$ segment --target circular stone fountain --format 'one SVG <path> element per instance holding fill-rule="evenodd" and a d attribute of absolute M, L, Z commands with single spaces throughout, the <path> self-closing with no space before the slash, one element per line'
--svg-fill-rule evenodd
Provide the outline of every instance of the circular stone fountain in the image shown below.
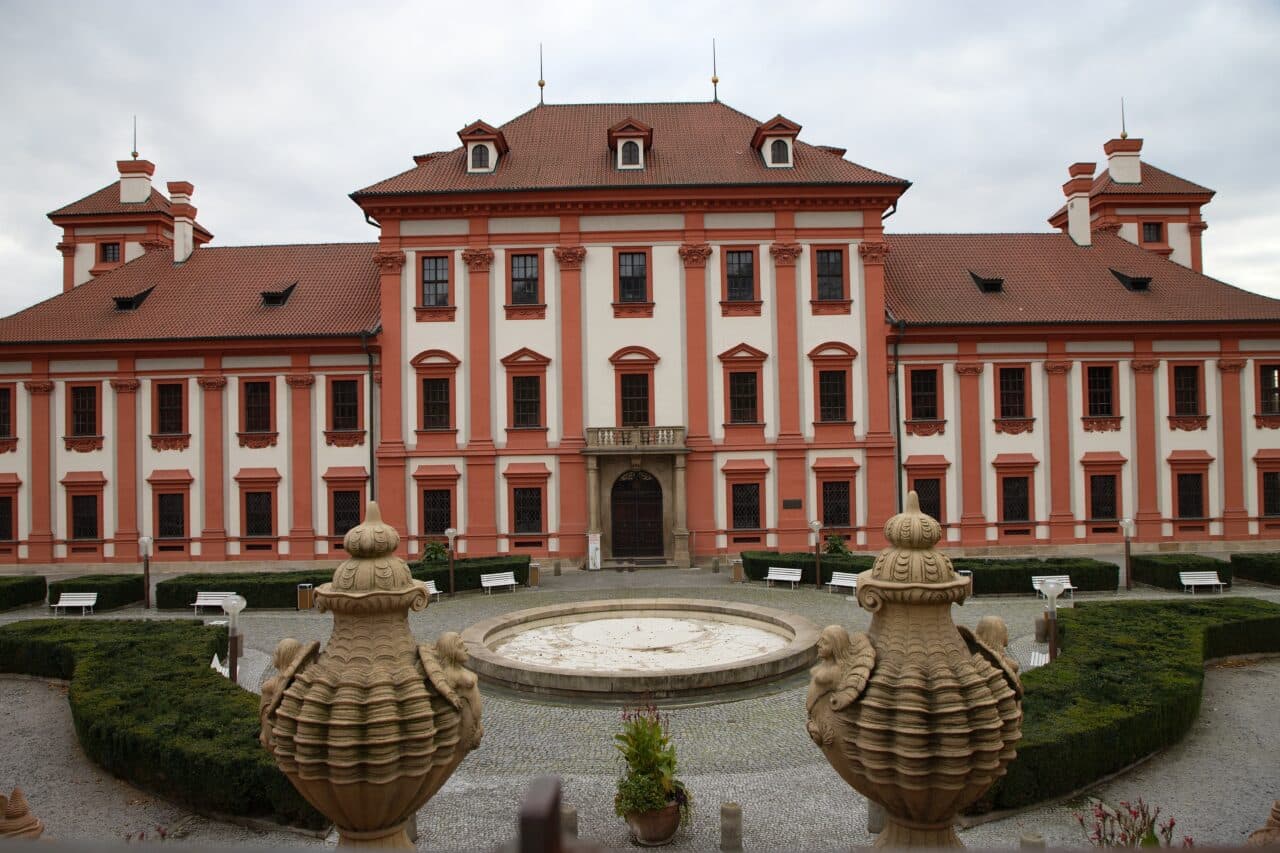
<path fill-rule="evenodd" d="M 816 657 L 817 627 L 806 619 L 775 609 L 713 600 L 644 598 L 579 602 L 516 611 L 474 624 L 462 634 L 471 656 L 469 666 L 487 682 L 534 693 L 585 696 L 606 699 L 669 698 L 766 682 L 811 665 Z"/>

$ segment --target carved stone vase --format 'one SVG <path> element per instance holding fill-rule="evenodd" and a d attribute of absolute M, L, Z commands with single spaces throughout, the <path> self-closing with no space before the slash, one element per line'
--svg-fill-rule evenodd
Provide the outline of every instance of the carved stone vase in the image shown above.
<path fill-rule="evenodd" d="M 963 602 L 971 590 L 971 579 L 956 574 L 948 557 L 934 548 L 943 535 L 939 523 L 920 512 L 917 495 L 911 492 L 904 512 L 887 521 L 884 532 L 891 544 L 880 553 L 871 569 L 858 575 L 857 602 L 874 616 L 869 632 L 851 635 L 840 625 L 823 629 L 807 700 L 809 734 L 841 777 L 862 794 L 885 807 L 886 825 L 876 840 L 876 847 L 962 847 L 953 829 L 955 815 L 989 788 L 1016 755 L 1014 746 L 1021 736 L 1021 684 L 1002 654 L 951 620 L 951 605 Z"/>
<path fill-rule="evenodd" d="M 42 823 L 30 810 L 22 791 L 15 787 L 8 798 L 0 794 L 0 839 L 15 838 L 37 839 L 41 836 L 44 828 Z"/>
<path fill-rule="evenodd" d="M 338 826 L 341 846 L 413 849 L 405 831 L 406 822 L 443 784 L 481 738 L 481 703 L 476 676 L 462 666 L 468 653 L 457 633 L 442 634 L 434 645 L 418 645 L 408 628 L 408 611 L 426 608 L 429 597 L 424 582 L 413 580 L 406 562 L 393 555 L 400 536 L 382 521 L 376 503 L 369 502 L 365 522 L 348 532 L 343 543 L 350 556 L 336 570 L 332 581 L 315 590 L 316 610 L 334 613 L 333 631 L 326 647 L 283 639 L 274 653 L 278 674 L 263 685 L 261 739 L 300 794 Z"/>

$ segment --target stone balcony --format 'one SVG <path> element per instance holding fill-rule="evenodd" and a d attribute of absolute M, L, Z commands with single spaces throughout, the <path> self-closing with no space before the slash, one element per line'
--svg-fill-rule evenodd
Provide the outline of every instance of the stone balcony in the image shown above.
<path fill-rule="evenodd" d="M 685 426 L 642 426 L 640 427 L 603 427 L 586 429 L 586 453 L 597 453 L 676 452 L 683 452 L 687 450 L 685 442 Z"/>

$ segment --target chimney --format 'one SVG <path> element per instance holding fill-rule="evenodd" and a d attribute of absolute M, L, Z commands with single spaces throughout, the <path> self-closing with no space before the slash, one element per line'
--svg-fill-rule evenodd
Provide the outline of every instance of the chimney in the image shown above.
<path fill-rule="evenodd" d="M 120 179 L 120 200 L 122 204 L 142 203 L 150 198 L 152 186 L 151 181 L 156 166 L 151 162 L 146 160 L 122 160 L 117 162 Z"/>
<path fill-rule="evenodd" d="M 1090 195 L 1096 163 L 1087 162 L 1077 162 L 1068 167 L 1070 179 L 1063 185 L 1063 191 L 1067 199 L 1068 233 L 1076 244 L 1082 246 L 1091 246 L 1091 228 Z"/>
<path fill-rule="evenodd" d="M 168 183 L 167 187 L 170 197 L 170 212 L 174 219 L 173 229 L 174 233 L 173 241 L 174 263 L 181 264 L 187 260 L 195 247 L 194 238 L 194 223 L 197 210 L 190 204 L 194 188 L 191 183 L 182 181 Z"/>
<path fill-rule="evenodd" d="M 1140 153 L 1143 143 L 1143 139 L 1131 139 L 1123 137 L 1110 140 L 1104 145 L 1104 151 L 1108 158 L 1108 169 L 1111 180 L 1121 184 L 1136 184 L 1141 182 L 1141 168 Z"/>

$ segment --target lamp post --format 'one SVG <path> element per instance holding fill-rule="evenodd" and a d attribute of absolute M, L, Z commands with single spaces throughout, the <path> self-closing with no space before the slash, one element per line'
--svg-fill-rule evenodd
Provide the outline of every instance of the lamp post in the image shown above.
<path fill-rule="evenodd" d="M 814 537 L 815 573 L 815 589 L 821 590 L 821 542 L 820 531 L 822 526 L 820 520 L 815 519 L 808 523 Z"/>
<path fill-rule="evenodd" d="M 1124 537 L 1124 555 L 1125 589 L 1132 590 L 1131 538 L 1133 534 L 1135 526 L 1134 520 L 1130 518 L 1124 518 L 1119 521 Z"/>
<path fill-rule="evenodd" d="M 151 607 L 151 593 L 150 570 L 149 563 L 153 542 L 152 537 L 144 535 L 140 537 L 138 541 L 143 567 L 144 595 L 144 610 L 149 610 Z"/>
<path fill-rule="evenodd" d="M 1064 590 L 1064 585 L 1060 581 L 1051 580 L 1042 583 L 1041 590 L 1048 600 L 1047 620 L 1048 624 L 1049 658 L 1050 663 L 1056 659 L 1057 653 L 1056 619 L 1057 599 Z"/>
<path fill-rule="evenodd" d="M 450 527 L 445 532 L 449 545 L 448 549 L 449 563 L 449 594 L 452 599 L 455 594 L 454 566 L 455 554 L 455 542 L 458 532 L 456 528 Z"/>
<path fill-rule="evenodd" d="M 229 617 L 228 676 L 231 681 L 238 684 L 238 658 L 241 652 L 242 638 L 238 631 L 238 615 L 245 607 L 247 603 L 244 597 L 235 594 L 223 599 L 222 608 Z"/>

